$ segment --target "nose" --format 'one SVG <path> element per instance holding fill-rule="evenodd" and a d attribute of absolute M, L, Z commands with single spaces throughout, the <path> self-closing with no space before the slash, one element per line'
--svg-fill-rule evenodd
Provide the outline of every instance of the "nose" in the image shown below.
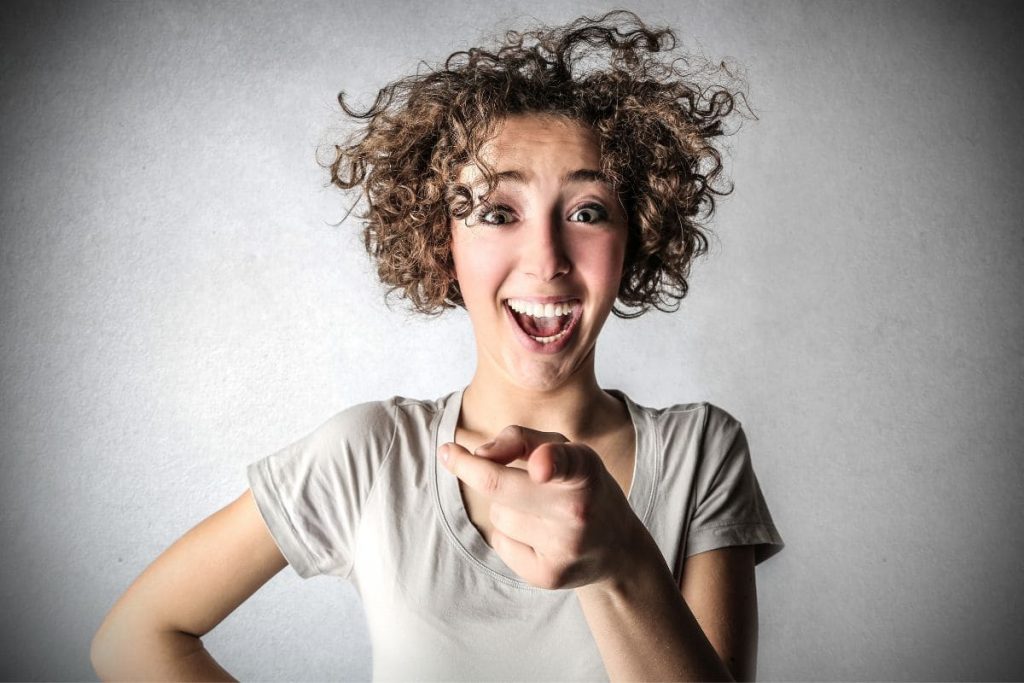
<path fill-rule="evenodd" d="M 562 227 L 557 217 L 550 217 L 535 221 L 527 227 L 525 240 L 522 246 L 520 261 L 523 272 L 546 282 L 568 273 L 571 269 L 571 261 L 565 245 Z"/>

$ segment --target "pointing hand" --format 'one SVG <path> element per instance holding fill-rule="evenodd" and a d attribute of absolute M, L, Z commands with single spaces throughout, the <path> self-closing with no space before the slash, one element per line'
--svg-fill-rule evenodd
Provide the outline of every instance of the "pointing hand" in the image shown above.
<path fill-rule="evenodd" d="M 643 529 L 642 524 L 632 511 L 621 489 L 605 468 L 599 455 L 585 444 L 569 442 L 563 435 L 512 425 L 501 431 L 493 441 L 471 452 L 455 443 L 444 444 L 439 451 L 446 468 L 471 488 L 490 499 L 490 521 L 494 528 L 490 544 L 507 565 L 529 583 L 542 588 L 571 588 L 611 578 L 625 570 L 631 545 Z M 527 460 L 526 471 L 505 465 L 519 459 Z"/>

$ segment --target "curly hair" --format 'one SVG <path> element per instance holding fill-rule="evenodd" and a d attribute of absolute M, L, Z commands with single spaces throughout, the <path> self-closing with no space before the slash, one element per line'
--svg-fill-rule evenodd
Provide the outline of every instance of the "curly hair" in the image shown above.
<path fill-rule="evenodd" d="M 464 304 L 452 264 L 450 220 L 467 217 L 475 208 L 470 187 L 458 181 L 460 169 L 470 162 L 480 167 L 490 195 L 497 185 L 493 170 L 479 158 L 480 148 L 494 136 L 503 117 L 520 114 L 547 114 L 570 119 L 591 127 L 599 139 L 603 173 L 610 179 L 628 216 L 628 237 L 618 302 L 635 310 L 612 309 L 619 318 L 637 317 L 652 308 L 674 312 L 687 292 L 690 264 L 708 250 L 707 223 L 715 209 L 715 198 L 733 190 L 717 186 L 724 167 L 713 139 L 728 134 L 723 122 L 747 103 L 740 88 L 708 83 L 709 77 L 724 73 L 732 84 L 739 80 L 723 61 L 716 65 L 689 55 L 672 55 L 677 39 L 670 28 L 649 28 L 633 13 L 617 9 L 595 20 L 584 16 L 562 27 L 507 32 L 498 47 L 455 52 L 439 67 L 394 81 L 382 89 L 366 111 L 352 110 L 341 92 L 337 98 L 345 115 L 366 122 L 341 145 L 334 145 L 334 159 L 327 164 L 332 184 L 347 191 L 358 186 L 366 202 L 364 244 L 376 262 L 380 281 L 409 300 L 415 310 L 430 315 Z"/>

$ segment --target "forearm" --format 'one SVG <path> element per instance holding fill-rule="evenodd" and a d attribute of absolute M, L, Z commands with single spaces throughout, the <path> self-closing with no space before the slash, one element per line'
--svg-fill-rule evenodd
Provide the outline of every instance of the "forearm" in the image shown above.
<path fill-rule="evenodd" d="M 653 539 L 644 531 L 631 558 L 629 572 L 624 572 L 621 579 L 586 585 L 575 589 L 584 614 L 599 649 L 610 681 L 733 681 L 731 676 L 686 603 Z"/>
<path fill-rule="evenodd" d="M 130 640 L 126 636 L 115 643 L 110 637 L 93 645 L 91 656 L 93 666 L 100 680 L 162 680 L 185 681 L 237 681 L 207 652 L 200 638 L 178 631 L 162 631 L 143 636 L 133 635 Z"/>

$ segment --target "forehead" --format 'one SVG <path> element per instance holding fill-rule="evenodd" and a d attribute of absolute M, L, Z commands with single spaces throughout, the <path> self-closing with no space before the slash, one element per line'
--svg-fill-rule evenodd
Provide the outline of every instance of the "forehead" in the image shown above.
<path fill-rule="evenodd" d="M 568 170 L 585 169 L 601 169 L 600 142 L 592 129 L 578 122 L 560 117 L 533 114 L 511 116 L 501 121 L 496 135 L 481 146 L 479 157 L 497 173 L 505 171 L 518 171 L 528 182 L 535 176 L 556 175 L 560 177 Z M 460 180 L 467 181 L 479 179 L 482 175 L 476 165 L 470 164 L 460 170 Z"/>

